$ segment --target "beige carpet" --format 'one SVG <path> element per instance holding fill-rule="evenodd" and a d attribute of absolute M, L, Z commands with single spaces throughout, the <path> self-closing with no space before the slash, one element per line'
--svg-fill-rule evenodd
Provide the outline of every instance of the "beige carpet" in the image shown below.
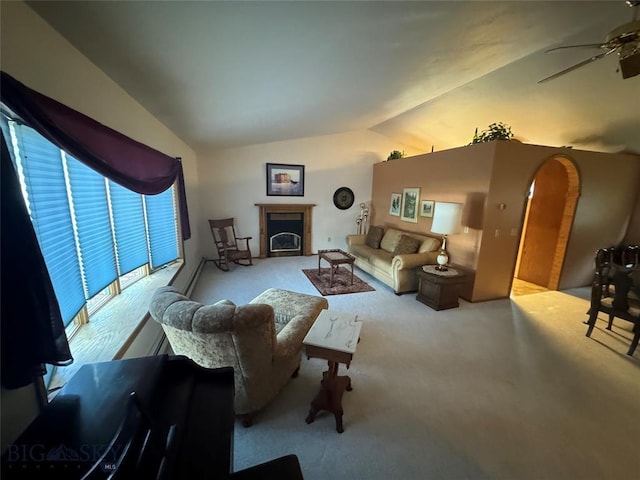
<path fill-rule="evenodd" d="M 347 373 L 352 377 L 354 390 L 344 394 L 344 434 L 336 434 L 333 418 L 322 412 L 310 426 L 304 420 L 327 363 L 317 359 L 303 359 L 300 375 L 286 386 L 279 396 L 256 417 L 256 424 L 247 430 L 237 422 L 234 441 L 234 466 L 239 469 L 289 453 L 297 454 L 306 480 L 345 479 L 581 479 L 637 479 L 640 463 L 637 447 L 640 436 L 640 348 L 632 359 L 625 354 L 631 338 L 630 324 L 616 320 L 613 332 L 605 331 L 606 319 L 599 320 L 591 339 L 585 337 L 588 301 L 578 296 L 549 292 L 474 304 L 461 300 L 459 308 L 437 312 L 415 300 L 415 294 L 394 295 L 391 289 L 356 268 L 356 273 L 372 285 L 377 291 L 327 297 L 332 310 L 357 313 L 364 323 L 357 352 Z M 208 303 L 228 297 L 237 303 L 246 303 L 269 286 L 317 294 L 300 269 L 317 267 L 317 256 L 258 260 L 255 266 L 225 273 L 208 264 L 192 297 Z M 586 289 L 576 289 L 570 293 L 584 296 Z"/>

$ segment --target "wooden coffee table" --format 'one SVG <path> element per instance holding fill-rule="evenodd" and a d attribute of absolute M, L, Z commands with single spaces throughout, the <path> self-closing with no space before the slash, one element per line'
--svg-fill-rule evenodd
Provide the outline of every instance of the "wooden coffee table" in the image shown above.
<path fill-rule="evenodd" d="M 352 390 L 351 378 L 347 376 L 338 376 L 338 367 L 341 362 L 348 368 L 355 352 L 359 339 L 362 323 L 356 315 L 335 312 L 330 310 L 323 310 L 316 320 L 303 341 L 307 358 L 320 358 L 328 361 L 328 370 L 323 373 L 320 390 L 311 403 L 310 411 L 306 419 L 307 424 L 312 423 L 320 410 L 324 410 L 334 413 L 337 433 L 343 433 L 342 415 L 343 417 L 342 400 L 343 392 Z"/>
<path fill-rule="evenodd" d="M 339 249 L 330 249 L 326 250 L 318 250 L 318 274 L 319 276 L 321 271 L 320 264 L 322 258 L 330 264 L 330 283 L 329 287 L 332 287 L 334 271 L 338 269 L 341 264 L 351 264 L 351 285 L 353 285 L 354 265 L 355 257 Z"/>

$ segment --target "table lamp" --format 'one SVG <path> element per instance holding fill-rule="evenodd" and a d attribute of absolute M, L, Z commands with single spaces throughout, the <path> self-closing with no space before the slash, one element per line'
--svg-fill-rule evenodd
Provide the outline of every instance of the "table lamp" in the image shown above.
<path fill-rule="evenodd" d="M 446 202 L 435 202 L 434 214 L 430 232 L 442 235 L 442 244 L 437 259 L 438 266 L 435 266 L 436 270 L 443 271 L 447 270 L 446 264 L 448 263 L 449 259 L 446 249 L 446 245 L 447 235 L 457 233 L 460 228 L 461 217 L 463 204 Z"/>

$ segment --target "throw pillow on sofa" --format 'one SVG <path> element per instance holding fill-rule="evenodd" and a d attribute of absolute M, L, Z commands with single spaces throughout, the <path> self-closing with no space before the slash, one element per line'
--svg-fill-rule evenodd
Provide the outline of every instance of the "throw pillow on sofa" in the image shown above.
<path fill-rule="evenodd" d="M 392 253 L 394 255 L 408 254 L 412 254 L 417 252 L 422 242 L 419 240 L 414 238 L 407 235 L 402 235 L 398 243 Z"/>
<path fill-rule="evenodd" d="M 441 243 L 439 239 L 433 238 L 426 238 L 422 243 L 418 251 L 418 253 L 422 253 L 427 252 L 436 251 L 439 247 Z"/>
<path fill-rule="evenodd" d="M 384 234 L 382 239 L 380 243 L 380 248 L 390 253 L 391 254 L 395 249 L 400 239 L 402 232 L 393 228 L 388 228 Z"/>
<path fill-rule="evenodd" d="M 368 232 L 365 240 L 365 244 L 372 248 L 378 249 L 383 236 L 383 228 L 379 226 L 371 226 Z"/>

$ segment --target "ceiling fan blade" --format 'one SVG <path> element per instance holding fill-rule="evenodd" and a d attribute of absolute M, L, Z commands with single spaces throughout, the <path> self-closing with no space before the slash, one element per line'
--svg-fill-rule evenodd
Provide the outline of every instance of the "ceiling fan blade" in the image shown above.
<path fill-rule="evenodd" d="M 560 76 L 570 72 L 595 61 L 613 52 L 615 50 L 610 50 L 591 57 L 588 59 L 578 63 L 568 68 L 556 73 L 537 82 L 539 84 L 543 83 L 556 78 Z"/>
<path fill-rule="evenodd" d="M 544 51 L 547 53 L 565 49 L 578 48 L 604 48 L 604 45 L 600 43 L 601 44 L 585 44 L 577 45 L 563 46 L 552 48 Z"/>

